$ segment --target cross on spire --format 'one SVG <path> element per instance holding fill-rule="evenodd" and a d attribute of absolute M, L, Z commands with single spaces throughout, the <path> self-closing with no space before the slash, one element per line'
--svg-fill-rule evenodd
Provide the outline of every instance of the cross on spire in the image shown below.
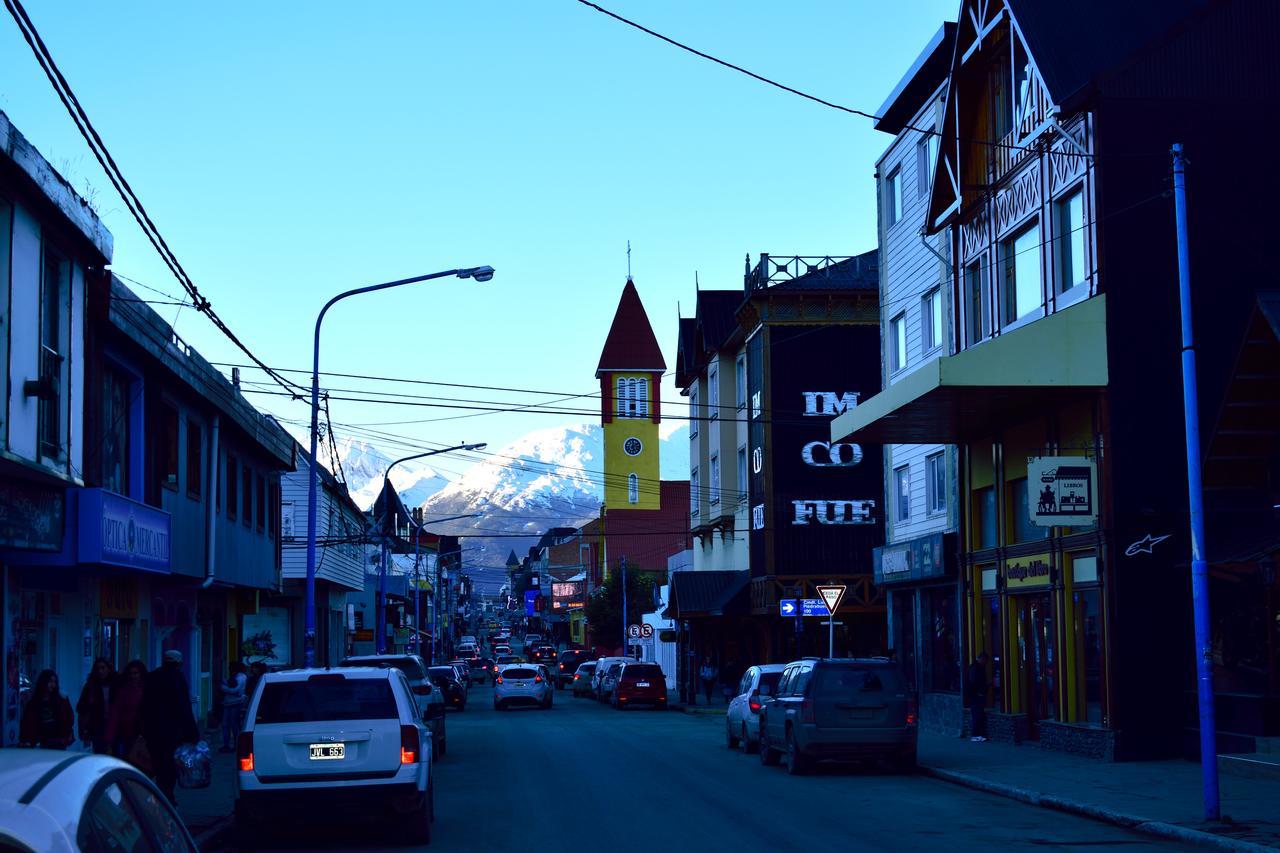
<path fill-rule="evenodd" d="M 631 245 L 629 239 L 627 242 L 627 280 L 632 281 L 631 264 Z"/>

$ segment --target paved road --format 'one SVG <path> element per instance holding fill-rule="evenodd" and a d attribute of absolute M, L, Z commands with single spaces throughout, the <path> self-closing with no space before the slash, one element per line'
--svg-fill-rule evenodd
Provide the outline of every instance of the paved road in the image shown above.
<path fill-rule="evenodd" d="M 968 790 L 928 778 L 846 766 L 823 766 L 812 776 L 794 777 L 724 747 L 722 719 L 640 710 L 621 712 L 559 691 L 553 710 L 493 711 L 490 687 L 476 685 L 464 712 L 449 712 L 449 754 L 437 764 L 435 851 L 580 851 L 605 849 L 609 853 L 742 850 L 809 851 L 856 849 L 862 850 L 1129 849 L 1173 850 L 1182 848 L 1114 827 Z M 290 849 L 393 849 L 366 831 L 333 835 L 341 816 L 327 815 L 322 833 L 301 838 Z"/>

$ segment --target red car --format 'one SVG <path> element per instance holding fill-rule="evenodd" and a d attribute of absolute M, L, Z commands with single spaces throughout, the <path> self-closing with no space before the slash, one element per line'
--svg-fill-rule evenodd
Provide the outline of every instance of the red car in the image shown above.
<path fill-rule="evenodd" d="M 610 699 L 612 706 L 619 711 L 637 705 L 648 705 L 660 709 L 667 708 L 667 697 L 666 678 L 660 666 L 653 663 L 631 662 L 623 665 Z"/>

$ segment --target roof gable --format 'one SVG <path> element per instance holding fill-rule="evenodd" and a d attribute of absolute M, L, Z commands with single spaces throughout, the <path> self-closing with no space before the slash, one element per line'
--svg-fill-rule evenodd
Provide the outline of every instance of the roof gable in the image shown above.
<path fill-rule="evenodd" d="M 597 375 L 606 371 L 638 370 L 643 371 L 665 371 L 666 364 L 633 280 L 627 279 L 597 367 Z"/>

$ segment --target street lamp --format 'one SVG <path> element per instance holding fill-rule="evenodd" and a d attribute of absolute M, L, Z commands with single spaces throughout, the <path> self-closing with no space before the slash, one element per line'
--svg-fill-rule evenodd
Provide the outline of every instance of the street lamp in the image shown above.
<path fill-rule="evenodd" d="M 383 537 L 379 576 L 379 586 L 376 603 L 375 646 L 378 654 L 385 653 L 386 636 L 385 631 L 385 607 L 387 562 L 388 558 L 386 541 Z M 390 489 L 389 475 L 394 467 L 404 462 L 458 450 L 471 451 L 487 448 L 487 442 L 475 444 L 463 444 L 414 454 L 395 460 L 388 465 L 384 474 L 383 503 L 384 518 L 389 511 L 388 496 Z M 423 524 L 418 524 L 418 531 L 414 538 L 415 566 L 414 619 L 420 622 L 418 606 L 419 602 L 419 593 L 417 584 L 418 548 Z"/>
<path fill-rule="evenodd" d="M 318 314 L 315 326 L 313 344 L 313 366 L 311 386 L 310 461 L 308 480 L 307 558 L 306 566 L 304 655 L 305 667 L 315 666 L 316 621 L 315 597 L 318 461 L 319 361 L 321 326 L 327 311 L 340 300 L 357 295 L 449 276 L 485 282 L 492 280 L 494 268 L 486 265 L 472 268 L 454 269 L 358 288 L 341 293 L 329 300 Z"/>

